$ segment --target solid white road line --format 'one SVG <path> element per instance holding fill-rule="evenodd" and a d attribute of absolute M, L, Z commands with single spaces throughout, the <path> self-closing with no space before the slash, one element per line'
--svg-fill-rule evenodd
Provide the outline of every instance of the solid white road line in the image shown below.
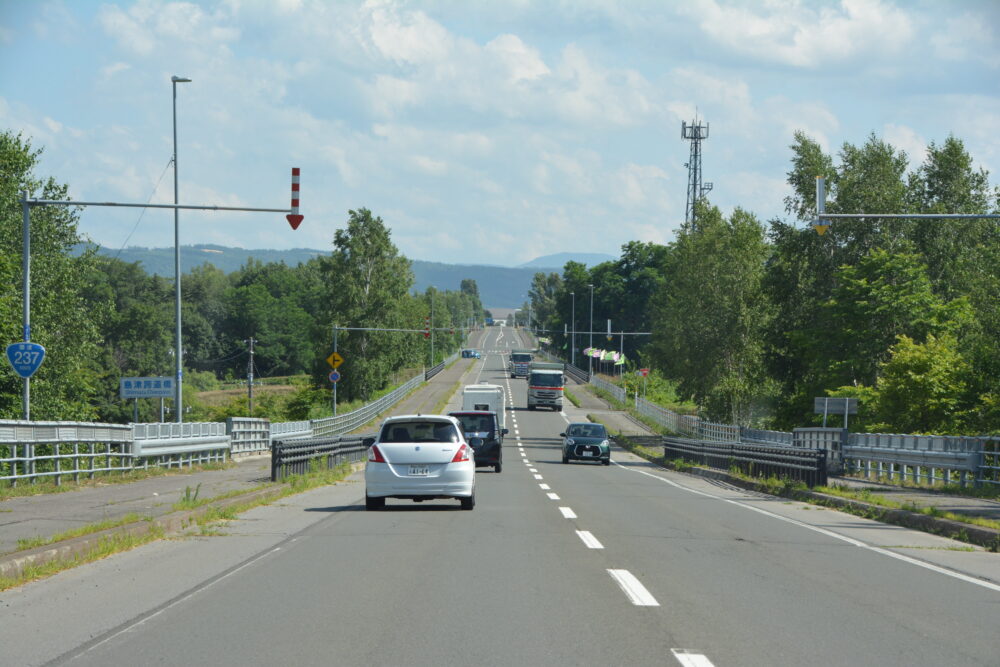
<path fill-rule="evenodd" d="M 550 498 L 548 499 L 556 500 L 560 500 L 560 497 L 555 493 L 550 492 L 546 495 Z"/>
<path fill-rule="evenodd" d="M 596 538 L 588 531 L 583 531 L 577 530 L 576 533 L 587 547 L 591 549 L 602 549 L 604 548 L 600 541 Z"/>
<path fill-rule="evenodd" d="M 714 667 L 713 663 L 704 655 L 699 653 L 694 652 L 688 649 L 670 649 L 673 655 L 683 667 Z"/>
<path fill-rule="evenodd" d="M 767 510 L 752 506 L 739 501 L 724 498 L 690 488 L 660 476 L 644 471 L 625 467 L 614 461 L 616 466 L 628 471 L 642 474 L 685 491 L 698 495 L 738 506 L 827 536 L 849 544 L 957 579 L 995 591 L 1000 593 L 1000 585 L 989 581 L 979 579 L 898 553 L 893 552 L 829 530 L 787 517 L 776 514 Z"/>
<path fill-rule="evenodd" d="M 628 597 L 633 604 L 637 606 L 660 606 L 656 600 L 641 583 L 638 579 L 627 570 L 621 569 L 607 569 L 607 571 L 618 584 Z"/>
<path fill-rule="evenodd" d="M 559 507 L 559 509 L 562 514 L 564 518 L 571 519 L 575 519 L 578 517 L 573 510 L 569 507 Z"/>
<path fill-rule="evenodd" d="M 551 487 L 548 484 L 544 483 L 540 483 L 539 485 L 542 490 L 550 490 Z"/>

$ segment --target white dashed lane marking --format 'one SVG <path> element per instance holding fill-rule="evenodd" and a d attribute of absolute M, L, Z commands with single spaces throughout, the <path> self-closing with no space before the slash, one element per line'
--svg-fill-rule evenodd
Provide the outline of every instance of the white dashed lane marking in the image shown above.
<path fill-rule="evenodd" d="M 670 649 L 673 655 L 683 667 L 714 667 L 712 662 L 704 655 L 699 653 L 694 652 L 688 649 Z"/>
<path fill-rule="evenodd" d="M 587 547 L 591 549 L 604 549 L 603 545 L 588 531 L 583 531 L 577 530 L 576 533 Z"/>
<path fill-rule="evenodd" d="M 560 497 L 555 493 L 551 492 L 546 495 L 552 500 L 560 500 Z"/>
<path fill-rule="evenodd" d="M 534 479 L 539 480 L 543 479 L 543 476 L 539 474 L 535 474 L 534 476 L 533 474 Z"/>
<path fill-rule="evenodd" d="M 539 484 L 539 485 L 542 490 L 550 490 L 551 487 L 547 484 L 543 483 Z"/>
<path fill-rule="evenodd" d="M 620 587 L 634 605 L 639 606 L 660 606 L 656 600 L 635 576 L 631 574 L 628 570 L 620 569 L 608 569 L 607 571 Z"/>
<path fill-rule="evenodd" d="M 573 510 L 569 507 L 559 507 L 559 509 L 562 514 L 564 518 L 571 519 L 575 519 L 578 517 Z"/>

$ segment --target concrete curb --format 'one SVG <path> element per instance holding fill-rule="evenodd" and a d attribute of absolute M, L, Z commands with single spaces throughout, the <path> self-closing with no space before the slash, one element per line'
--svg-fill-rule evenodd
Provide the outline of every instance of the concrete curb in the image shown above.
<path fill-rule="evenodd" d="M 30 549 L 11 553 L 0 556 L 0 577 L 17 578 L 26 567 L 46 564 L 55 561 L 71 561 L 75 558 L 83 556 L 97 547 L 103 539 L 117 535 L 142 536 L 161 529 L 164 537 L 178 535 L 210 510 L 223 509 L 246 502 L 280 495 L 283 489 L 277 486 L 249 492 L 207 504 L 196 509 L 171 513 L 148 521 L 143 520 L 117 526 L 93 533 Z"/>
<path fill-rule="evenodd" d="M 979 546 L 995 552 L 1000 550 L 1000 531 L 984 527 L 900 509 L 889 508 L 857 500 L 810 491 L 799 491 L 784 497 L 808 503 L 840 509 L 888 524 L 897 525 L 941 536 Z M 773 495 L 771 491 L 756 483 L 732 476 L 726 472 L 713 469 L 695 467 L 681 471 L 662 466 L 667 469 L 728 483 L 744 489 Z"/>
<path fill-rule="evenodd" d="M 102 539 L 119 535 L 143 536 L 155 531 L 162 531 L 164 537 L 178 536 L 209 511 L 224 509 L 246 503 L 280 496 L 285 490 L 284 485 L 276 484 L 273 486 L 210 502 L 196 509 L 176 512 L 149 520 L 143 520 L 121 525 L 86 535 L 26 550 L 0 555 L 0 577 L 16 578 L 29 566 L 46 564 L 55 561 L 71 562 L 75 558 L 86 555 L 98 546 Z M 352 464 L 351 474 L 364 469 L 364 462 Z"/>

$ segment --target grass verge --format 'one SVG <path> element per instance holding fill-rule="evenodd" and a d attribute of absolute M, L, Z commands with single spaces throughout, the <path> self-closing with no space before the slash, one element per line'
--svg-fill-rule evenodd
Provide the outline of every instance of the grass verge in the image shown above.
<path fill-rule="evenodd" d="M 122 517 L 115 519 L 111 519 L 86 525 L 48 537 L 37 537 L 17 540 L 18 550 L 27 550 L 86 535 L 95 533 L 119 526 L 144 521 L 151 521 L 152 517 L 130 513 Z"/>
<path fill-rule="evenodd" d="M 579 399 L 571 392 L 567 389 L 564 388 L 564 396 L 575 406 L 579 408 L 581 404 Z"/>
<path fill-rule="evenodd" d="M 92 524 L 31 545 L 25 548 L 53 545 L 72 538 L 107 530 L 112 531 L 100 537 L 94 545 L 85 551 L 67 556 L 57 556 L 43 562 L 24 565 L 15 576 L 0 576 L 0 591 L 5 590 L 128 550 L 168 536 L 168 532 L 163 525 L 175 517 L 170 516 L 154 519 L 133 514 L 104 524 Z M 200 536 L 222 534 L 212 528 L 215 523 L 234 519 L 240 514 L 256 507 L 269 504 L 286 497 L 343 480 L 353 469 L 351 464 L 345 463 L 329 470 L 321 469 L 320 461 L 316 460 L 308 473 L 290 476 L 280 483 L 265 484 L 250 490 L 244 489 L 200 500 L 188 490 L 174 508 L 190 512 L 185 524 L 198 526 Z M 243 502 L 227 502 L 246 495 L 252 496 Z M 259 493 L 268 489 L 274 489 L 274 493 Z M 141 521 L 147 525 L 137 526 Z"/>

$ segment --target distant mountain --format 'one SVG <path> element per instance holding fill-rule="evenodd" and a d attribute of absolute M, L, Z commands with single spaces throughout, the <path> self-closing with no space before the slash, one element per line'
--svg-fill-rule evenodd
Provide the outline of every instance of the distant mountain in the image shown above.
<path fill-rule="evenodd" d="M 519 266 L 522 268 L 535 268 L 558 269 L 559 273 L 568 261 L 573 261 L 585 264 L 586 266 L 591 267 L 604 262 L 617 260 L 617 257 L 608 254 L 600 253 L 574 253 L 564 252 L 538 257 Z"/>
<path fill-rule="evenodd" d="M 516 307 L 524 303 L 536 269 L 532 267 L 515 268 L 485 265 L 456 265 L 416 260 L 411 260 L 415 279 L 414 290 L 421 291 L 432 285 L 441 290 L 459 290 L 462 279 L 476 280 L 482 302 L 486 308 L 499 307 Z M 181 246 L 181 271 L 185 273 L 207 262 L 228 274 L 238 270 L 251 258 L 265 263 L 282 261 L 292 267 L 318 256 L 326 255 L 330 252 L 303 248 L 289 250 L 245 249 L 206 244 Z M 147 273 L 173 278 L 174 273 L 174 248 L 156 248 L 130 247 L 120 250 L 98 247 L 97 251 L 103 255 L 117 258 L 128 263 L 138 262 Z M 77 254 L 82 253 L 85 246 L 81 244 L 76 247 Z M 557 267 L 550 270 L 562 270 Z"/>

